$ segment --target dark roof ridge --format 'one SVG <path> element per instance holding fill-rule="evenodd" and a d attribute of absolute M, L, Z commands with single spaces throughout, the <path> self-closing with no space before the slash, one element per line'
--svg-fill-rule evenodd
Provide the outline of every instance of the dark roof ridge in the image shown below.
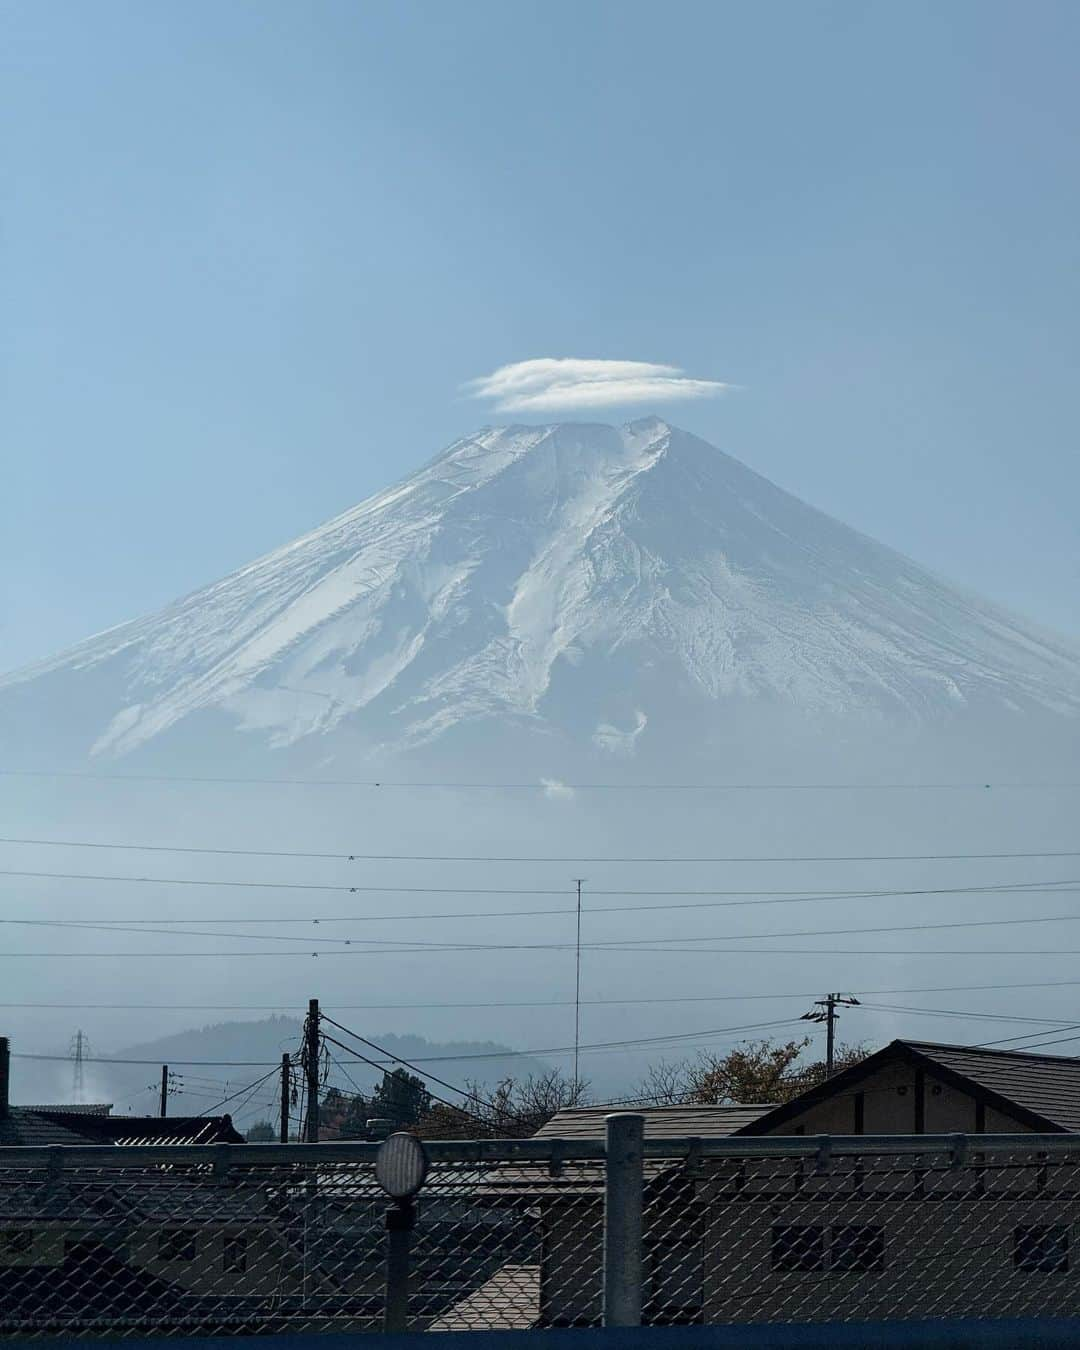
<path fill-rule="evenodd" d="M 1063 1062 L 1077 1066 L 1080 1062 L 1080 1057 L 1056 1054 L 1042 1054 L 1035 1051 L 1016 1049 L 1000 1049 L 990 1046 L 977 1046 L 898 1038 L 889 1044 L 902 1044 L 916 1051 L 933 1050 L 944 1050 L 969 1054 L 1001 1057 L 1008 1056 L 1038 1063 Z"/>
<path fill-rule="evenodd" d="M 679 1103 L 601 1103 L 593 1105 L 582 1104 L 560 1108 L 557 1114 L 566 1114 L 577 1111 L 588 1112 L 607 1111 L 612 1114 L 637 1111 L 710 1109 L 708 1110 L 772 1109 L 777 1102 L 729 1102 L 719 1103 L 681 1102 Z"/>
<path fill-rule="evenodd" d="M 12 1104 L 9 1109 L 13 1111 L 21 1111 L 47 1115 L 111 1117 L 113 1103 L 90 1103 L 86 1104 Z"/>

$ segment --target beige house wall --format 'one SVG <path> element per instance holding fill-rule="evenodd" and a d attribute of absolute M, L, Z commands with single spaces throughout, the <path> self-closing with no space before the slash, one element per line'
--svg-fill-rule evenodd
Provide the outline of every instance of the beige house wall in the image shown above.
<path fill-rule="evenodd" d="M 1080 1238 L 1080 1199 L 1057 1200 L 1051 1214 L 1043 1204 L 963 1201 L 954 1204 L 912 1200 L 849 1203 L 811 1202 L 801 1206 L 746 1203 L 725 1225 L 714 1228 L 706 1244 L 704 1314 L 706 1323 L 910 1319 L 941 1317 L 1080 1316 L 1080 1269 L 1075 1244 Z M 881 1271 L 786 1271 L 774 1269 L 772 1258 L 773 1225 L 777 1223 L 802 1223 L 823 1226 L 828 1237 L 838 1224 L 878 1225 L 883 1229 L 884 1251 Z M 1068 1226 L 1072 1257 L 1068 1271 L 1056 1273 L 1018 1270 L 1014 1262 L 1014 1233 L 1017 1226 L 1042 1222 Z"/>
<path fill-rule="evenodd" d="M 132 1230 L 127 1246 L 128 1263 L 191 1293 L 204 1294 L 227 1292 L 234 1295 L 259 1294 L 272 1283 L 282 1295 L 299 1291 L 302 1285 L 302 1258 L 273 1227 L 253 1223 L 246 1226 L 233 1225 L 225 1229 L 193 1224 L 189 1230 L 180 1224 L 149 1224 Z M 193 1233 L 196 1253 L 192 1259 L 161 1258 L 161 1240 L 173 1232 Z M 232 1237 L 240 1238 L 245 1244 L 244 1270 L 226 1270 L 226 1250 Z"/>
<path fill-rule="evenodd" d="M 784 1121 L 768 1132 L 774 1135 L 807 1134 L 908 1134 L 917 1132 L 917 1081 L 914 1067 L 899 1063 L 884 1066 L 852 1089 L 825 1100 Z M 923 1133 L 976 1133 L 978 1126 L 977 1102 L 973 1096 L 946 1083 L 928 1071 L 922 1077 Z M 1029 1127 L 993 1108 L 985 1107 L 985 1132 L 1030 1132 Z M 859 1128 L 860 1096 L 862 1120 Z"/>

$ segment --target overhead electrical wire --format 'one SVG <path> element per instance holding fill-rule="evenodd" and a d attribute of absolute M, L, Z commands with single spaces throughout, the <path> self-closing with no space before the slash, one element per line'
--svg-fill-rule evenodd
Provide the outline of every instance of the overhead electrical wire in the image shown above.
<path fill-rule="evenodd" d="M 697 895 L 731 895 L 755 897 L 750 899 L 698 901 L 640 905 L 589 905 L 584 912 L 590 916 L 611 913 L 643 913 L 827 902 L 833 901 L 1001 894 L 1080 894 L 1080 879 L 1069 878 L 975 886 L 843 891 L 814 891 L 806 888 L 796 891 L 649 891 L 589 890 L 589 896 L 630 895 L 674 896 Z M 318 926 L 322 924 L 539 917 L 548 917 L 577 914 L 576 905 L 558 908 L 432 912 L 419 913 L 288 916 L 276 918 L 239 916 L 230 918 L 198 916 L 197 922 L 213 924 L 282 924 Z M 308 886 L 301 884 L 126 877 L 86 876 L 52 873 L 32 873 L 38 878 L 155 883 L 212 887 L 219 886 L 356 891 L 353 887 Z M 133 922 L 132 918 L 93 918 L 64 920 L 71 925 L 115 925 Z M 148 931 L 192 920 L 174 918 L 137 919 Z M 27 923 L 52 921 L 9 918 L 0 922 Z M 573 891 L 553 892 L 572 895 Z M 0 876 L 13 874 L 0 871 Z"/>
<path fill-rule="evenodd" d="M 198 1113 L 199 1117 L 207 1116 L 245 1093 L 256 1091 L 263 1084 L 277 1071 L 279 1066 L 275 1066 L 275 1068 L 255 1081 L 240 1088 L 235 1092 L 216 1102 L 211 1106 Z"/>
<path fill-rule="evenodd" d="M 500 1125 L 477 1114 L 458 1103 L 452 1102 L 433 1093 L 428 1086 L 428 1079 L 471 1102 L 486 1107 L 509 1124 L 521 1123 L 521 1117 L 505 1111 L 492 1102 L 467 1089 L 460 1088 L 430 1074 L 425 1074 L 424 1088 L 429 1098 L 473 1120 L 487 1128 L 499 1129 Z M 322 1037 L 323 1042 L 332 1044 L 363 1062 L 374 1067 L 381 1067 L 378 1063 L 355 1049 L 324 1033 Z M 323 1014 L 320 1021 L 328 1021 L 340 1030 L 385 1055 L 389 1053 L 344 1028 Z M 391 1056 L 392 1061 L 421 1073 L 413 1064 L 396 1056 Z"/>
<path fill-rule="evenodd" d="M 98 1011 L 264 1012 L 274 1014 L 303 1011 L 307 1003 L 229 1004 L 202 1003 L 188 1004 L 40 1002 L 0 1002 L 0 1009 Z M 752 992 L 731 994 L 592 999 L 582 999 L 582 1006 L 611 1007 L 754 1001 L 798 1001 L 819 997 L 820 989 L 793 992 L 773 993 Z M 476 1010 L 518 1008 L 533 1009 L 574 1007 L 575 999 L 563 1000 L 508 1000 L 349 1004 L 338 1004 L 339 1011 L 419 1011 Z M 851 991 L 862 998 L 929 993 L 980 992 L 1059 989 L 1080 987 L 1080 979 L 985 983 L 944 986 L 940 985 L 866 990 L 856 986 Z"/>
<path fill-rule="evenodd" d="M 929 1016 L 951 1018 L 961 1020 L 977 1020 L 1002 1021 L 1015 1024 L 1023 1022 L 1032 1023 L 1049 1024 L 1049 1029 L 1060 1029 L 1064 1026 L 1071 1025 L 1073 1019 L 1024 1016 L 1005 1013 L 992 1013 L 970 1010 L 913 1008 L 908 1006 L 881 1004 L 862 999 L 857 1006 L 861 1009 L 876 1012 L 903 1013 L 907 1015 Z M 1027 1036 L 1034 1034 L 1028 1031 Z"/>
<path fill-rule="evenodd" d="M 370 947 L 357 944 L 338 948 L 274 950 L 112 951 L 89 950 L 67 951 L 0 951 L 0 959 L 204 959 L 257 958 L 276 959 L 298 957 L 310 959 L 338 956 L 384 957 L 394 955 L 418 956 L 481 951 L 573 951 L 575 944 L 461 944 Z M 880 948 L 866 949 L 801 947 L 797 948 L 768 948 L 694 946 L 634 947 L 623 944 L 592 944 L 582 948 L 603 954 L 656 955 L 789 955 L 831 957 L 855 956 L 866 957 L 1027 957 L 1080 957 L 1080 949 L 922 949 Z"/>
<path fill-rule="evenodd" d="M 553 779 L 532 781 L 392 780 L 126 773 L 48 769 L 7 769 L 0 769 L 0 777 L 60 779 L 115 782 L 213 784 L 233 786 L 348 787 L 382 790 L 525 791 L 549 794 L 553 785 L 573 791 L 655 792 L 810 791 L 922 791 L 1063 790 L 1080 788 L 1080 783 L 1054 780 L 1020 782 L 975 780 L 930 782 L 758 782 L 565 782 Z"/>
<path fill-rule="evenodd" d="M 226 1067 L 235 1068 L 268 1067 L 280 1071 L 280 1062 L 257 1061 L 187 1060 L 171 1057 L 170 1063 L 183 1067 Z M 94 1063 L 130 1066 L 134 1065 L 160 1067 L 161 1059 L 116 1058 L 97 1056 L 84 1056 L 83 1063 Z M 11 1052 L 10 1058 L 46 1062 L 59 1062 L 71 1064 L 71 1056 L 28 1052 Z"/>
<path fill-rule="evenodd" d="M 1022 1045 L 1011 1045 L 1012 1049 L 1019 1051 L 1032 1050 L 1038 1050 L 1059 1044 L 1072 1043 L 1080 1039 L 1080 1034 L 1061 1037 L 1049 1040 L 1031 1038 L 1037 1034 L 1029 1031 L 1026 1036 L 1006 1038 L 1002 1040 L 979 1043 L 976 1048 L 994 1048 L 1007 1045 L 1018 1040 L 1023 1040 L 1029 1043 Z M 1058 1031 L 1069 1030 L 1076 1030 L 1080 1025 L 1075 1023 L 1070 1027 L 1061 1027 L 1054 1029 Z"/>
<path fill-rule="evenodd" d="M 339 861 L 375 861 L 561 864 L 575 863 L 676 864 L 770 864 L 832 862 L 892 862 L 1002 860 L 1033 858 L 1080 858 L 1080 850 L 1036 850 L 997 852 L 958 852 L 931 854 L 787 855 L 656 856 L 502 855 L 429 854 L 334 852 L 191 846 L 16 837 L 2 837 L 0 844 L 206 855 L 312 859 Z"/>
<path fill-rule="evenodd" d="M 417 1066 L 424 1064 L 504 1061 L 510 1059 L 533 1058 L 546 1054 L 569 1053 L 572 1046 L 425 1056 L 416 1056 L 408 1060 L 342 1026 L 324 1012 L 319 1020 L 334 1026 L 384 1056 L 382 1061 L 364 1060 L 379 1069 L 398 1062 L 418 1073 L 428 1073 Z M 740 1026 L 588 1044 L 580 1047 L 583 1052 L 691 1040 L 748 1030 L 755 1030 L 793 1024 L 798 1018 L 784 1018 Z M 265 1068 L 269 1071 L 259 1080 L 260 1084 L 280 1070 L 280 1061 L 231 1061 L 185 1060 L 171 1056 L 170 1063 L 183 1068 L 196 1067 Z M 159 1060 L 88 1056 L 82 1062 L 126 1066 L 159 1066 Z M 11 1057 L 33 1061 L 70 1063 L 70 1056 L 23 1052 L 16 1052 Z M 253 1085 L 248 1084 L 223 1099 L 232 1100 Z M 443 1082 L 442 1086 L 461 1092 L 455 1085 Z M 328 1037 L 324 1037 L 332 1043 L 341 1044 Z M 441 1080 L 429 1075 L 435 1083 Z"/>
<path fill-rule="evenodd" d="M 506 944 L 470 943 L 445 943 L 399 939 L 339 938 L 320 936 L 319 942 L 354 949 L 361 946 L 445 950 L 566 950 L 570 945 L 585 950 L 613 949 L 651 951 L 682 942 L 770 940 L 774 938 L 810 937 L 969 929 L 1080 921 L 1080 913 L 1014 918 L 805 930 L 784 930 L 776 932 L 703 934 L 666 938 L 619 939 L 572 944 L 567 942 Z M 207 930 L 149 928 L 135 924 L 97 923 L 81 920 L 14 919 L 2 918 L 0 924 L 96 932 L 148 934 L 165 937 L 195 936 L 269 942 L 296 942 L 295 935 L 258 933 L 216 932 Z"/>
<path fill-rule="evenodd" d="M 352 1077 L 345 1066 L 330 1052 L 329 1056 L 331 1064 L 335 1066 L 345 1077 L 351 1086 L 356 1097 L 366 1099 L 366 1095 Z"/>
<path fill-rule="evenodd" d="M 394 1059 L 417 1072 L 423 1072 L 418 1065 L 442 1062 L 449 1063 L 500 1061 L 510 1058 L 532 1058 L 547 1055 L 572 1054 L 575 1047 L 571 1044 L 510 1051 L 492 1051 L 457 1055 L 413 1056 L 413 1062 L 405 1060 L 373 1042 L 343 1027 L 324 1013 L 322 1019 L 377 1051 Z M 583 1044 L 579 1047 L 581 1052 L 628 1048 L 696 1040 L 739 1032 L 761 1030 L 793 1025 L 802 1019 L 789 1017 L 731 1027 L 714 1028 L 654 1036 L 632 1038 Z M 442 1083 L 444 1087 L 454 1087 L 450 1084 Z"/>

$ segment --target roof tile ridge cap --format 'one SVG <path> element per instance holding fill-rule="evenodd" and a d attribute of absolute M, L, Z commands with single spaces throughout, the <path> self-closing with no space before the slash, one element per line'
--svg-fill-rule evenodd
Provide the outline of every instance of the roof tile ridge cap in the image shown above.
<path fill-rule="evenodd" d="M 1071 1064 L 1080 1069 L 1080 1057 L 1059 1054 L 1053 1055 L 1040 1053 L 1037 1049 L 1026 1050 L 1010 1048 L 998 1048 L 990 1046 L 975 1046 L 928 1042 L 906 1041 L 902 1043 L 913 1049 L 926 1048 L 930 1049 L 949 1050 L 978 1056 L 983 1055 L 993 1057 L 1012 1057 L 1029 1063 L 1056 1062 Z"/>

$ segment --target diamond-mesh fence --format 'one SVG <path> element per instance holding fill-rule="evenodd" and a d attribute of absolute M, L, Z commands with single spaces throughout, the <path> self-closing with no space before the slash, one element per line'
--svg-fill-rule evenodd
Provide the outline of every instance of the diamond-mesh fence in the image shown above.
<path fill-rule="evenodd" d="M 52 1165 L 5 1167 L 0 1149 L 0 1336 L 125 1336 L 381 1330 L 384 1313 L 388 1199 L 376 1184 L 370 1147 L 364 1161 L 229 1162 L 229 1145 L 208 1150 L 187 1149 L 174 1161 L 166 1148 L 129 1165 L 64 1164 L 58 1150 Z M 566 1293 L 599 1312 L 599 1247 L 603 1206 L 603 1162 L 524 1162 L 507 1159 L 435 1161 L 418 1200 L 410 1245 L 409 1324 L 411 1329 L 458 1330 L 533 1327 L 539 1320 L 542 1265 Z M 566 1249 L 545 1252 L 544 1227 L 549 1205 L 555 1200 L 581 1238 Z"/>
<path fill-rule="evenodd" d="M 654 1169 L 645 1186 L 643 1321 L 654 1323 L 826 1322 L 931 1319 L 1080 1316 L 1080 1149 L 1049 1153 L 989 1150 L 982 1141 L 970 1148 L 959 1146 L 925 1153 L 848 1152 L 827 1145 L 790 1156 L 711 1158 Z"/>
<path fill-rule="evenodd" d="M 1063 1137 L 1046 1150 L 1023 1146 L 1014 1137 L 1007 1147 L 987 1136 L 911 1152 L 912 1142 L 769 1140 L 649 1141 L 644 1164 L 644 1219 L 641 1232 L 643 1321 L 650 1324 L 893 1320 L 933 1318 L 1080 1316 L 1080 1137 Z M 123 1336 L 382 1330 L 385 1299 L 388 1200 L 375 1182 L 372 1145 L 106 1149 L 0 1150 L 0 1337 Z M 413 1331 L 488 1330 L 601 1324 L 605 1174 L 601 1144 L 536 1139 L 525 1143 L 435 1144 L 411 1237 L 408 1322 Z"/>

